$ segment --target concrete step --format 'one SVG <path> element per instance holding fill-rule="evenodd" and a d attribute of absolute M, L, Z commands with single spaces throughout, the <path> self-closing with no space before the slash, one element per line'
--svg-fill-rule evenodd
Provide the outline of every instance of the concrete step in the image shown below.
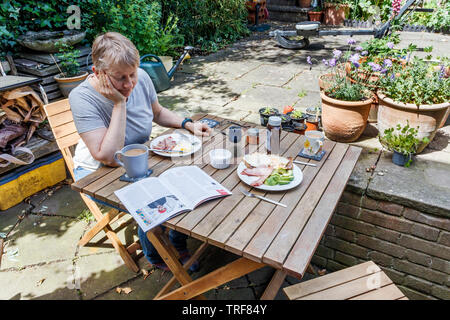
<path fill-rule="evenodd" d="M 297 6 L 293 5 L 280 5 L 275 1 L 271 1 L 267 3 L 267 7 L 269 12 L 269 18 L 270 20 L 286 22 L 299 22 L 308 20 L 308 11 L 312 10 L 312 8 L 301 8 Z"/>

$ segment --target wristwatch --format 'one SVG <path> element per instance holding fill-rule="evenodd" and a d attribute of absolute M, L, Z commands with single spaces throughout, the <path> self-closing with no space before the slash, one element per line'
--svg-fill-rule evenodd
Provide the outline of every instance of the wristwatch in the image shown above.
<path fill-rule="evenodd" d="M 185 118 L 182 122 L 181 127 L 184 129 L 186 129 L 185 126 L 187 122 L 193 122 L 193 120 L 189 118 Z"/>

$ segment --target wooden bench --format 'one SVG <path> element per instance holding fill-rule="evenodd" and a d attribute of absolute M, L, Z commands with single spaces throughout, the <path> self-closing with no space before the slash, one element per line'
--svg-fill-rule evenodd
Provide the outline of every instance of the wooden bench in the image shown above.
<path fill-rule="evenodd" d="M 289 300 L 409 300 L 405 296 L 385 273 L 373 262 L 370 261 L 351 267 L 300 283 L 287 287 L 283 289 Z"/>

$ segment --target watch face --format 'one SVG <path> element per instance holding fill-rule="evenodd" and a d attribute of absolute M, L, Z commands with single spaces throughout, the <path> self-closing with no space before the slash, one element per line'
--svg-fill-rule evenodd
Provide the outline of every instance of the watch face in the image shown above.
<path fill-rule="evenodd" d="M 211 128 L 213 128 L 219 124 L 219 122 L 215 120 L 207 118 L 203 118 L 205 119 L 201 119 L 200 122 L 205 123 Z"/>

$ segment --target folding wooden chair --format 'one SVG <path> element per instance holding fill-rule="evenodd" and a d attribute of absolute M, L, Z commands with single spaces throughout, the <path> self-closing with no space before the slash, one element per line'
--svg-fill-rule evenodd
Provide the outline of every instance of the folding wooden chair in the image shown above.
<path fill-rule="evenodd" d="M 131 255 L 136 255 L 136 250 L 142 249 L 138 241 L 126 247 L 122 244 L 116 233 L 134 220 L 129 221 L 119 226 L 113 231 L 111 224 L 119 219 L 126 214 L 115 209 L 111 209 L 105 214 L 102 213 L 97 203 L 83 194 L 79 194 L 97 221 L 96 225 L 92 229 L 87 232 L 79 242 L 79 246 L 84 246 L 95 236 L 103 230 L 108 238 L 127 266 L 134 272 L 139 272 L 139 268 Z M 44 106 L 47 117 L 58 146 L 65 160 L 67 166 L 74 180 L 74 166 L 72 153 L 75 145 L 79 142 L 80 138 L 75 126 L 68 99 L 64 99 Z"/>

